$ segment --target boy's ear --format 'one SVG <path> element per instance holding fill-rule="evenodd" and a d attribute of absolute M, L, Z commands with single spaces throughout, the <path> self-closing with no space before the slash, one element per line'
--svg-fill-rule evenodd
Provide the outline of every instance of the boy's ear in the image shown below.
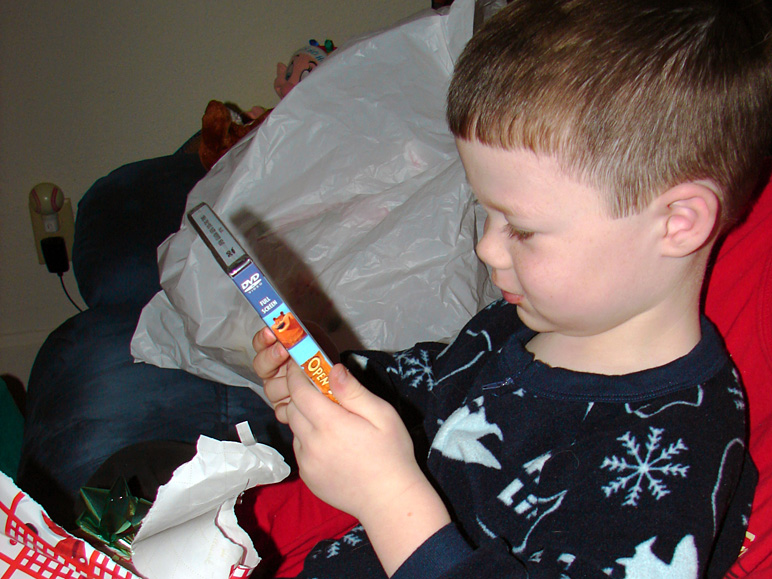
<path fill-rule="evenodd" d="M 658 211 L 663 227 L 662 245 L 663 255 L 670 257 L 684 257 L 706 246 L 713 239 L 720 210 L 720 201 L 712 185 L 706 182 L 688 182 L 676 186 L 668 190 L 657 199 Z"/>

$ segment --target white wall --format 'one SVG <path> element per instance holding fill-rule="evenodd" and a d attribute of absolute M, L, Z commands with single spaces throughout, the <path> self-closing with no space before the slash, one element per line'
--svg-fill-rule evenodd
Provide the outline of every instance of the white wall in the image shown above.
<path fill-rule="evenodd" d="M 272 86 L 277 61 L 284 61 L 310 38 L 331 38 L 339 45 L 351 37 L 383 27 L 430 6 L 430 0 L 330 1 L 286 0 L 117 0 L 110 2 L 95 0 L 30 0 L 4 3 L 0 11 L 0 374 L 12 374 L 26 384 L 34 356 L 49 332 L 78 311 L 65 298 L 58 277 L 37 262 L 28 209 L 28 192 L 37 182 L 50 181 L 58 184 L 75 206 L 93 181 L 122 164 L 171 153 L 200 127 L 200 120 L 209 99 L 230 100 L 248 108 L 257 103 L 267 107 L 277 104 Z M 81 303 L 72 271 L 63 276 L 69 290 Z"/>

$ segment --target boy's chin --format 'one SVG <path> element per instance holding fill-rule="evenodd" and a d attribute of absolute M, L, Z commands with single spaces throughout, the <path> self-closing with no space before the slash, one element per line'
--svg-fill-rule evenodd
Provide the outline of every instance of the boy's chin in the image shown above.
<path fill-rule="evenodd" d="M 561 330 L 555 324 L 547 320 L 535 313 L 526 306 L 522 304 L 518 304 L 516 309 L 518 317 L 525 326 L 537 333 L 552 333 Z"/>
<path fill-rule="evenodd" d="M 543 322 L 535 317 L 520 304 L 516 304 L 516 310 L 517 314 L 522 323 L 530 329 L 537 332 L 541 332 L 545 331 L 542 326 L 543 326 Z"/>

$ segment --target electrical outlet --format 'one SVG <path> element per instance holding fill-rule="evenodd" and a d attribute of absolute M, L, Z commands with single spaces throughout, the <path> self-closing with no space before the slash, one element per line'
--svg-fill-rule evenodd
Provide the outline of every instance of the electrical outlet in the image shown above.
<path fill-rule="evenodd" d="M 48 231 L 43 221 L 42 216 L 34 211 L 30 207 L 30 215 L 39 264 L 45 264 L 40 242 L 47 237 L 64 237 L 68 258 L 71 262 L 71 254 L 74 237 L 74 218 L 71 203 L 69 199 L 65 199 L 62 208 L 58 213 L 59 224 L 59 228 L 56 232 Z"/>

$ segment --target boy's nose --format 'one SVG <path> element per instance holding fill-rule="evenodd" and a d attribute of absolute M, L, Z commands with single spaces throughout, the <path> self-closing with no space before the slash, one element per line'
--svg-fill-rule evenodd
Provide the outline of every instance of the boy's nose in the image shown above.
<path fill-rule="evenodd" d="M 506 249 L 496 235 L 490 231 L 489 222 L 486 220 L 483 234 L 476 246 L 476 253 L 480 260 L 492 268 L 497 269 L 502 269 L 507 267 L 508 259 L 508 254 Z"/>

